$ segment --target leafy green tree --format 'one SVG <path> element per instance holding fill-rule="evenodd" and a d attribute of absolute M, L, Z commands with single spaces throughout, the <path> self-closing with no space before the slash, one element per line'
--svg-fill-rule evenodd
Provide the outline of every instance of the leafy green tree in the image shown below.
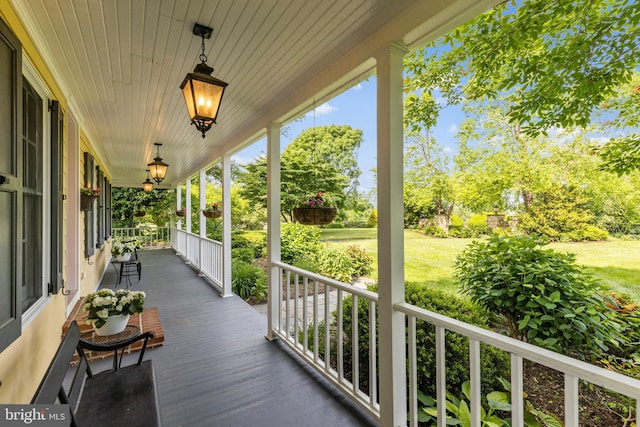
<path fill-rule="evenodd" d="M 416 225 L 418 220 L 427 216 L 415 218 L 415 214 L 426 214 L 425 209 L 431 210 L 429 217 L 435 215 L 444 215 L 447 219 L 447 224 L 442 224 L 448 230 L 448 220 L 455 205 L 454 185 L 452 177 L 448 170 L 448 157 L 444 156 L 442 148 L 430 134 L 428 130 L 422 133 L 415 133 L 408 136 L 405 142 L 405 167 L 406 171 L 405 180 L 408 187 L 405 191 L 405 206 L 409 209 L 405 210 L 405 225 Z M 418 197 L 418 200 L 411 200 L 410 197 L 417 197 L 417 193 L 422 193 L 422 197 Z M 426 201 L 426 205 L 419 200 Z M 418 205 L 421 209 L 415 209 Z"/>
<path fill-rule="evenodd" d="M 520 129 L 509 122 L 502 104 L 477 101 L 466 101 L 464 106 L 467 116 L 458 134 L 459 142 L 459 153 L 455 160 L 457 173 L 457 181 L 462 183 L 458 193 L 459 201 L 476 212 L 490 211 L 495 206 L 517 211 L 528 208 L 533 202 L 533 193 L 548 187 L 555 177 L 559 176 L 562 166 L 549 161 L 555 141 L 543 136 L 533 138 L 522 133 Z"/>
<path fill-rule="evenodd" d="M 599 144 L 594 148 L 594 152 L 598 153 L 603 161 L 601 169 L 621 175 L 640 170 L 640 137 L 637 133 L 638 125 L 640 125 L 640 73 L 636 70 L 629 82 L 619 87 L 614 95 L 600 105 L 600 115 L 601 119 L 598 123 L 598 128 L 607 141 L 603 144 Z"/>
<path fill-rule="evenodd" d="M 341 207 L 344 200 L 344 192 L 347 185 L 345 177 L 340 175 L 330 167 L 321 167 L 316 163 L 307 162 L 303 159 L 286 159 L 282 157 L 281 162 L 281 217 L 286 222 L 293 222 L 293 209 L 298 206 L 304 197 L 322 191 L 330 195 L 337 207 Z M 260 157 L 256 161 L 245 166 L 245 170 L 238 179 L 241 185 L 240 195 L 244 198 L 251 201 L 256 208 L 266 209 L 266 189 L 267 163 L 265 157 Z M 315 174 L 314 168 L 321 168 L 320 172 Z"/>
<path fill-rule="evenodd" d="M 433 217 L 436 213 L 436 209 L 433 198 L 422 189 L 410 183 L 405 183 L 403 190 L 404 194 L 404 225 L 408 228 L 416 227 L 421 219 Z"/>
<path fill-rule="evenodd" d="M 468 22 L 430 45 L 407 56 L 405 61 L 408 90 L 425 90 L 432 95 L 437 88 L 449 104 L 457 104 L 463 99 L 499 98 L 509 101 L 508 120 L 520 125 L 525 134 L 535 136 L 554 127 L 586 127 L 596 107 L 615 93 L 616 89 L 629 81 L 632 73 L 640 62 L 640 4 L 633 0 L 593 0 L 587 5 L 568 0 L 528 0 L 505 2 Z M 430 117 L 439 109 L 417 102 L 409 118 L 425 115 L 429 118 L 418 121 L 428 125 Z"/>
<path fill-rule="evenodd" d="M 174 195 L 172 191 L 154 189 L 149 193 L 145 193 L 141 188 L 133 187 L 114 187 L 112 194 L 112 219 L 114 228 L 131 228 L 142 222 L 147 223 L 152 223 L 157 226 L 168 226 L 175 202 Z M 145 217 L 137 218 L 134 216 L 134 212 L 142 210 L 146 212 Z"/>
<path fill-rule="evenodd" d="M 568 0 L 517 0 L 503 3 L 405 58 L 406 88 L 405 119 L 409 128 L 415 131 L 432 127 L 442 109 L 466 100 L 500 100 L 506 102 L 505 117 L 529 137 L 536 137 L 555 128 L 588 127 L 597 113 L 603 118 L 599 126 L 607 142 L 593 148 L 603 159 L 602 169 L 622 174 L 640 169 L 640 135 L 628 129 L 637 129 L 640 114 L 640 79 L 637 68 L 640 63 L 640 3 L 633 0 L 595 0 L 586 5 Z"/>
<path fill-rule="evenodd" d="M 281 216 L 285 222 L 293 221 L 293 209 L 298 206 L 303 198 L 321 191 L 330 196 L 333 204 L 340 208 L 347 206 L 360 207 L 363 199 L 357 192 L 358 178 L 361 172 L 358 167 L 356 152 L 362 141 L 362 131 L 346 126 L 333 125 L 308 129 L 301 133 L 283 152 L 281 158 Z M 266 208 L 266 183 L 267 169 L 266 158 L 262 156 L 252 163 L 245 166 L 238 179 L 242 186 L 241 194 L 245 199 L 250 200 L 259 208 Z"/>
<path fill-rule="evenodd" d="M 324 173 L 324 169 L 331 167 L 336 170 L 338 174 L 347 178 L 348 186 L 344 194 L 353 196 L 357 191 L 359 183 L 358 179 L 361 173 L 358 165 L 356 151 L 361 146 L 363 131 L 344 125 L 332 125 L 328 126 L 319 126 L 304 130 L 298 137 L 287 146 L 282 155 L 283 161 L 292 161 L 302 164 L 317 164 L 319 168 L 313 168 L 317 174 Z"/>

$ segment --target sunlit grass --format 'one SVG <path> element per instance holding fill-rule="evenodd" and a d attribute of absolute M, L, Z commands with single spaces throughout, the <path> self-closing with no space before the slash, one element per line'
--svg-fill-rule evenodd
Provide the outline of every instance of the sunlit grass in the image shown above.
<path fill-rule="evenodd" d="M 559 252 L 576 254 L 576 263 L 583 266 L 603 285 L 613 291 L 629 295 L 636 302 L 640 302 L 640 241 L 623 241 L 611 239 L 605 242 L 571 243 L 556 243 L 546 246 Z M 405 230 L 404 235 L 405 281 L 422 282 L 449 292 L 456 292 L 457 288 L 453 276 L 455 259 L 474 239 L 444 239 L 428 237 L 419 232 Z M 376 279 L 378 275 L 377 264 L 377 238 L 376 229 L 328 229 L 322 231 L 322 239 L 332 247 L 345 247 L 353 243 L 362 247 L 374 258 L 374 266 L 370 277 Z"/>

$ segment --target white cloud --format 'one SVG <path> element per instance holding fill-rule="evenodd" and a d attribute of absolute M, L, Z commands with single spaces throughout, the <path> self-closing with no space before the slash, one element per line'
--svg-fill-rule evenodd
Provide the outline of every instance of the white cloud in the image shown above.
<path fill-rule="evenodd" d="M 448 153 L 452 153 L 454 152 L 453 148 L 452 148 L 448 146 L 444 146 L 443 150 L 444 152 L 450 154 Z"/>
<path fill-rule="evenodd" d="M 328 103 L 324 103 L 316 108 L 315 111 L 316 114 L 319 115 L 329 114 L 335 111 L 337 111 L 337 108 L 332 106 Z"/>
<path fill-rule="evenodd" d="M 362 86 L 360 83 L 351 88 L 353 90 L 358 91 L 362 90 Z"/>
<path fill-rule="evenodd" d="M 451 123 L 449 127 L 449 133 L 453 134 L 457 133 L 459 128 L 458 128 L 457 124 L 453 123 Z"/>

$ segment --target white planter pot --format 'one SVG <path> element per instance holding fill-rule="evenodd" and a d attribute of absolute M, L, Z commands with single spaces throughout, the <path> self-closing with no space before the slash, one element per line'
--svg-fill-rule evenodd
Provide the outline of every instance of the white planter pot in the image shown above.
<path fill-rule="evenodd" d="M 122 255 L 118 255 L 114 258 L 118 261 L 121 262 L 125 261 L 129 261 L 131 256 L 131 253 L 125 253 Z"/>
<path fill-rule="evenodd" d="M 126 327 L 128 323 L 130 315 L 121 315 L 111 316 L 106 319 L 106 323 L 100 328 L 94 328 L 97 335 L 102 336 L 112 335 L 117 334 L 123 331 Z"/>

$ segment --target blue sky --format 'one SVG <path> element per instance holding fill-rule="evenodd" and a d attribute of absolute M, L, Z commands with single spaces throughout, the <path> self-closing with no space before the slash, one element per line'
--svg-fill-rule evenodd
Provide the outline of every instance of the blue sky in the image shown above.
<path fill-rule="evenodd" d="M 315 126 L 338 125 L 347 125 L 363 131 L 363 141 L 358 153 L 358 160 L 362 174 L 360 178 L 360 190 L 366 192 L 375 186 L 374 174 L 372 170 L 376 165 L 376 76 L 360 83 L 327 102 L 315 108 Z M 443 111 L 433 134 L 437 140 L 444 148 L 445 153 L 451 154 L 456 151 L 455 134 L 463 118 L 461 111 L 450 107 Z M 304 130 L 314 126 L 314 116 L 311 111 L 302 120 L 291 123 L 281 137 L 282 150 Z M 263 139 L 235 154 L 232 159 L 242 164 L 249 163 L 258 156 L 266 153 L 266 140 Z"/>

